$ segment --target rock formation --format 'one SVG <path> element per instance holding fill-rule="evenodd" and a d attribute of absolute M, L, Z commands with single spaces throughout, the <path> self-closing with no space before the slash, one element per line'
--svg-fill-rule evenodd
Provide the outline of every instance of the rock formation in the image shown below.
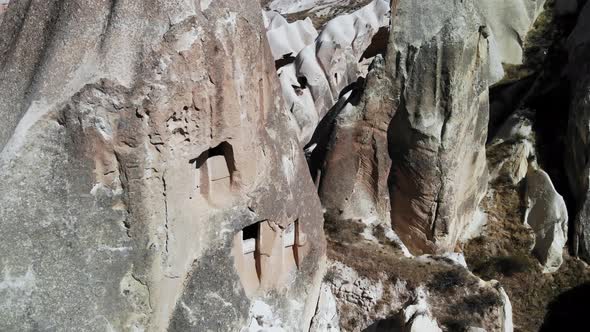
<path fill-rule="evenodd" d="M 494 56 L 498 56 L 502 63 L 511 64 L 523 64 L 523 44 L 526 38 L 527 34 L 531 29 L 535 20 L 543 9 L 546 0 L 481 0 L 473 3 L 484 18 L 486 26 L 488 26 L 494 38 L 496 45 Z"/>
<path fill-rule="evenodd" d="M 260 8 L 247 1 L 183 2 L 154 1 L 96 2 L 67 0 L 47 2 L 13 1 L 5 14 L 0 39 L 0 114 L 3 119 L 0 129 L 0 183 L 4 189 L 0 195 L 0 250 L 2 254 L 0 288 L 0 331 L 68 330 L 100 331 L 111 330 L 185 331 L 190 330 L 240 330 L 255 310 L 267 306 L 288 331 L 307 330 L 316 306 L 323 269 L 324 245 L 320 205 L 301 150 L 285 113 L 271 55 L 264 32 Z"/>
<path fill-rule="evenodd" d="M 0 331 L 156 331 L 325 332 L 436 331 L 505 332 L 542 329 L 544 317 L 561 317 L 559 293 L 590 282 L 590 268 L 574 255 L 590 262 L 590 190 L 588 93 L 590 85 L 590 3 L 584 0 L 419 0 L 226 0 L 174 1 L 0 0 L 0 295 Z M 583 292 L 575 306 L 588 306 Z"/>
<path fill-rule="evenodd" d="M 583 9 L 575 29 L 568 39 L 568 47 L 570 52 L 569 77 L 571 82 L 572 99 L 570 107 L 569 120 L 567 136 L 567 158 L 565 166 L 571 189 L 576 200 L 577 208 L 577 214 L 574 224 L 574 251 L 590 263 L 590 186 L 589 182 L 590 174 L 590 166 L 588 160 L 590 143 L 588 139 L 590 132 L 590 104 L 588 99 L 590 86 L 590 65 L 587 60 L 590 53 L 590 38 L 588 34 L 590 13 L 590 2 Z"/>
<path fill-rule="evenodd" d="M 306 46 L 298 53 L 293 62 L 279 68 L 278 73 L 288 108 L 293 115 L 298 125 L 298 131 L 301 144 L 306 145 L 312 138 L 314 132 L 320 121 L 337 102 L 345 88 L 357 81 L 358 77 L 366 75 L 367 66 L 370 60 L 361 61 L 367 55 L 366 53 L 379 29 L 389 26 L 389 3 L 385 0 L 375 0 L 355 12 L 337 17 L 329 21 L 313 43 Z M 280 54 L 281 44 L 271 44 L 275 51 Z M 281 39 L 289 39 L 288 30 Z M 302 22 L 295 22 L 290 25 L 298 24 Z M 273 33 L 274 29 L 268 32 Z"/>
<path fill-rule="evenodd" d="M 388 127 L 388 140 L 392 164 L 390 185 L 391 217 L 394 228 L 410 250 L 416 253 L 444 251 L 452 251 L 466 226 L 473 220 L 475 211 L 486 190 L 487 176 L 485 157 L 485 145 L 489 103 L 487 87 L 493 83 L 489 76 L 490 71 L 489 52 L 491 46 L 482 27 L 484 23 L 471 3 L 432 1 L 427 4 L 423 2 L 401 2 L 388 50 L 387 62 L 392 74 L 393 94 L 397 109 Z"/>
<path fill-rule="evenodd" d="M 509 116 L 486 148 L 488 152 L 488 162 L 490 177 L 490 181 L 494 181 L 500 179 L 507 181 L 514 185 L 518 184 L 526 175 L 530 165 L 536 168 L 535 141 L 533 127 L 533 123 L 534 113 L 529 110 L 518 110 Z"/>
<path fill-rule="evenodd" d="M 568 218 L 567 209 L 562 196 L 557 193 L 547 173 L 541 170 L 536 170 L 531 167 L 527 175 L 526 182 L 526 198 L 528 207 L 525 216 L 525 223 L 532 227 L 535 237 L 535 241 L 533 252 L 544 266 L 543 272 L 555 272 L 561 265 L 563 261 L 563 249 L 567 240 Z"/>

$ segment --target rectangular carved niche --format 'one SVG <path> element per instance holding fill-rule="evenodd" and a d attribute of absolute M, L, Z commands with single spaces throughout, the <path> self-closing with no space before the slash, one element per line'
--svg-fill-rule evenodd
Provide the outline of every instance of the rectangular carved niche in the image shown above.
<path fill-rule="evenodd" d="M 261 275 L 260 235 L 260 221 L 244 228 L 235 235 L 234 240 L 233 252 L 235 264 L 237 271 L 245 291 L 247 295 L 250 295 L 256 291 L 260 285 Z"/>
<path fill-rule="evenodd" d="M 282 252 L 283 256 L 283 273 L 287 274 L 300 267 L 301 260 L 303 251 L 302 253 L 301 249 L 305 244 L 305 235 L 300 228 L 300 224 L 298 220 L 296 220 L 284 229 L 283 234 L 283 248 Z"/>
<path fill-rule="evenodd" d="M 231 199 L 232 187 L 234 183 L 234 178 L 236 169 L 234 155 L 232 146 L 227 142 L 222 142 L 217 146 L 204 152 L 198 157 L 190 161 L 192 164 L 194 161 L 197 172 L 195 179 L 196 183 L 196 192 L 209 201 L 212 205 L 226 205 Z"/>

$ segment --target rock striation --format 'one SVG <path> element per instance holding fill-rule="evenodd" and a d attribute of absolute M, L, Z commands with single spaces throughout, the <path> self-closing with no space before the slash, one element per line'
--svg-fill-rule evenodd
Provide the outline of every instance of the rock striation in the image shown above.
<path fill-rule="evenodd" d="M 495 46 L 492 56 L 497 56 L 502 63 L 515 65 L 522 64 L 524 60 L 524 44 L 527 34 L 531 30 L 536 19 L 542 11 L 546 0 L 481 0 L 473 3 L 485 20 L 485 24 L 489 29 L 494 38 Z"/>
<path fill-rule="evenodd" d="M 271 321 L 279 321 L 287 331 L 307 331 L 315 311 L 323 272 L 325 246 L 320 203 L 283 103 L 259 8 L 246 1 L 185 2 L 151 1 L 99 2 L 76 0 L 42 2 L 13 1 L 4 16 L 0 36 L 0 149 L 0 227 L 0 271 L 0 331 L 74 330 L 95 331 L 127 330 L 174 331 L 201 330 L 240 330 L 261 309 L 272 311 Z"/>
<path fill-rule="evenodd" d="M 392 162 L 390 181 L 391 218 L 394 229 L 413 253 L 429 253 L 443 251 L 453 251 L 464 229 L 472 222 L 479 203 L 486 191 L 487 176 L 485 146 L 489 106 L 488 95 L 488 86 L 494 83 L 494 78 L 490 76 L 491 59 L 489 55 L 492 44 L 482 26 L 486 25 L 471 2 L 430 1 L 426 2 L 400 2 L 387 54 L 386 69 L 392 76 L 392 95 L 396 110 L 387 129 L 389 149 Z"/>
<path fill-rule="evenodd" d="M 350 14 L 341 15 L 329 21 L 319 34 L 314 42 L 301 49 L 292 62 L 278 69 L 278 73 L 287 106 L 297 123 L 300 142 L 303 146 L 310 142 L 314 132 L 320 121 L 345 93 L 345 89 L 359 78 L 365 76 L 370 60 L 361 61 L 366 57 L 371 57 L 375 55 L 367 52 L 372 44 L 374 37 L 380 30 L 389 26 L 389 3 L 385 0 L 373 0 L 369 4 Z M 285 31 L 280 39 L 291 39 L 298 34 Z M 282 53 L 280 45 L 271 43 L 274 52 Z M 301 22 L 294 22 L 290 25 L 305 24 Z"/>

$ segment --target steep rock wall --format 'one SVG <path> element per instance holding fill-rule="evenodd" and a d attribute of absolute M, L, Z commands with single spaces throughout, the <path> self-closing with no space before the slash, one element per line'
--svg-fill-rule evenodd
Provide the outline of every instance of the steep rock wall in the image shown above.
<path fill-rule="evenodd" d="M 12 2 L 3 20 L 0 49 L 3 58 L 0 69 L 0 114 L 4 119 L 0 128 L 0 183 L 4 189 L 0 195 L 0 250 L 2 254 L 0 287 L 0 330 L 119 330 L 178 331 L 226 328 L 233 331 L 248 325 L 249 312 L 262 297 L 287 330 L 307 330 L 317 302 L 325 250 L 320 205 L 297 140 L 283 110 L 272 58 L 266 41 L 259 8 L 248 1 L 185 2 L 151 1 L 104 2 L 66 0 L 47 2 Z"/>
<path fill-rule="evenodd" d="M 486 190 L 487 174 L 485 156 L 486 129 L 488 118 L 488 86 L 493 82 L 489 76 L 489 55 L 490 43 L 481 18 L 471 3 L 465 2 L 430 1 L 429 3 L 417 2 L 401 2 L 395 22 L 386 60 L 387 70 L 392 76 L 393 97 L 397 108 L 388 128 L 388 140 L 392 165 L 390 176 L 391 220 L 395 230 L 410 250 L 416 253 L 443 251 L 452 251 L 466 226 L 473 220 L 475 211 Z"/>
<path fill-rule="evenodd" d="M 569 56 L 568 72 L 571 85 L 571 99 L 567 135 L 567 145 L 565 167 L 571 189 L 576 201 L 577 209 L 574 223 L 573 246 L 574 252 L 582 257 L 585 261 L 590 262 L 590 187 L 589 183 L 590 173 L 590 166 L 588 162 L 590 142 L 589 143 L 590 131 L 589 127 L 590 121 L 590 66 L 587 60 L 590 53 L 590 38 L 588 34 L 590 14 L 590 3 L 587 3 L 579 16 L 577 25 L 568 40 Z"/>

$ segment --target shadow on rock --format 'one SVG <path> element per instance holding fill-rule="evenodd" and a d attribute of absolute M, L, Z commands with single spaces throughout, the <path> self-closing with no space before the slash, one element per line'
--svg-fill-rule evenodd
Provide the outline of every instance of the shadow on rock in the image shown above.
<path fill-rule="evenodd" d="M 540 332 L 567 331 L 578 331 L 580 327 L 587 325 L 587 317 L 588 307 L 590 303 L 590 283 L 584 283 L 561 294 L 548 305 L 547 312 L 544 322 L 540 329 Z"/>
<path fill-rule="evenodd" d="M 403 331 L 404 323 L 400 316 L 396 315 L 396 316 L 391 317 L 376 321 L 372 324 L 364 329 L 363 332 L 380 332 L 384 331 L 391 332 L 399 332 Z"/>

